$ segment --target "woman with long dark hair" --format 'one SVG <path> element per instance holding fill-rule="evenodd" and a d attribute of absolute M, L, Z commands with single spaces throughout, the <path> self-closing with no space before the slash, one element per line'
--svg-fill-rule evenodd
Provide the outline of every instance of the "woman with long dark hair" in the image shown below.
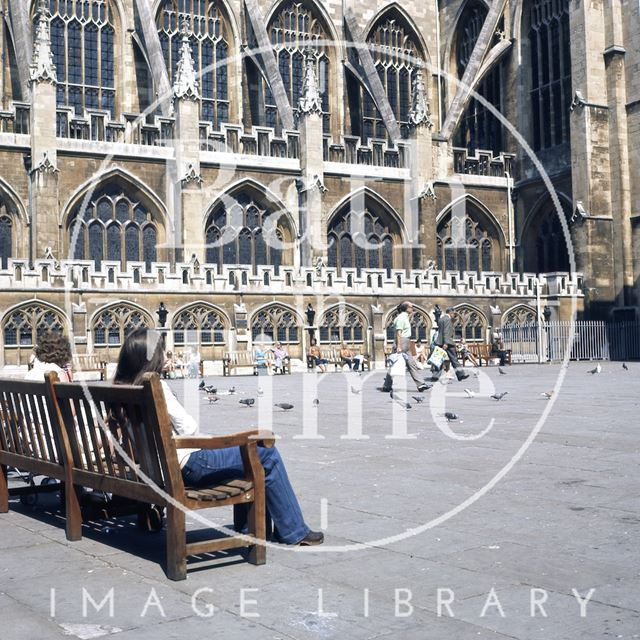
<path fill-rule="evenodd" d="M 283 460 L 275 447 L 267 448 L 258 446 L 258 452 L 265 471 L 265 482 L 267 509 L 273 521 L 278 540 L 286 544 L 309 545 L 321 544 L 324 539 L 322 532 L 314 532 L 305 524 L 300 507 L 288 477 Z M 178 449 L 178 455 L 185 485 L 192 487 L 204 487 L 245 475 L 239 446 L 225 449 Z M 121 384 L 139 384 L 144 374 L 150 372 L 161 374 L 165 361 L 163 336 L 157 330 L 137 329 L 126 338 L 120 353 L 114 382 Z M 166 382 L 161 382 L 168 411 L 174 431 L 179 435 L 196 435 L 199 431 L 197 422 L 183 407 L 172 392 Z"/>

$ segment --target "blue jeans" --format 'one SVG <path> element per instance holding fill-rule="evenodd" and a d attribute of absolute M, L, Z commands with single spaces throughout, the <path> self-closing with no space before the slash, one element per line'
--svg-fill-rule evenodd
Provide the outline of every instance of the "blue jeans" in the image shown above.
<path fill-rule="evenodd" d="M 267 509 L 276 529 L 280 541 L 289 544 L 295 544 L 304 538 L 311 530 L 305 523 L 300 507 L 288 477 L 284 463 L 277 449 L 258 446 L 258 453 L 265 472 L 265 484 Z M 187 486 L 198 487 L 211 486 L 232 479 L 244 477 L 244 469 L 239 446 L 225 449 L 205 449 L 192 453 L 182 469 L 183 480 Z"/>

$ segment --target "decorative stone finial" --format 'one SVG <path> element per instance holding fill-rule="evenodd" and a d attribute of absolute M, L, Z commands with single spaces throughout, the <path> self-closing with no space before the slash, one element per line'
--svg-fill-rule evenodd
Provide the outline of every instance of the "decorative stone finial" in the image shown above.
<path fill-rule="evenodd" d="M 428 103 L 426 90 L 421 69 L 417 69 L 414 75 L 412 90 L 412 107 L 409 116 L 409 121 L 412 126 L 416 127 L 424 125 L 431 129 L 433 125 L 430 116 L 430 112 Z"/>
<path fill-rule="evenodd" d="M 305 52 L 305 60 L 304 79 L 302 91 L 298 105 L 299 113 L 306 114 L 315 113 L 322 114 L 322 104 L 315 69 L 316 62 L 314 52 L 309 46 Z"/>
<path fill-rule="evenodd" d="M 50 14 L 47 5 L 46 0 L 39 0 L 37 8 L 37 14 L 36 37 L 34 42 L 33 51 L 32 63 L 30 67 L 30 80 L 33 82 L 45 82 L 56 83 L 57 79 L 55 66 L 53 60 L 53 55 L 51 50 L 50 27 Z"/>
<path fill-rule="evenodd" d="M 430 198 L 434 201 L 438 198 L 435 192 L 433 182 L 427 182 L 424 187 L 419 196 L 419 197 L 423 199 Z"/>
<path fill-rule="evenodd" d="M 197 172 L 195 168 L 192 163 L 189 163 L 186 174 L 181 178 L 181 182 L 183 186 L 184 186 L 192 182 L 197 185 L 201 185 L 203 181 L 201 174 Z"/>
<path fill-rule="evenodd" d="M 576 90 L 572 101 L 569 107 L 569 111 L 572 112 L 578 108 L 583 108 L 587 104 L 580 90 Z"/>
<path fill-rule="evenodd" d="M 186 99 L 195 101 L 199 99 L 199 93 L 197 76 L 191 51 L 191 46 L 189 40 L 190 27 L 188 20 L 184 19 L 181 23 L 181 40 L 180 55 L 176 70 L 173 88 L 174 98 Z"/>

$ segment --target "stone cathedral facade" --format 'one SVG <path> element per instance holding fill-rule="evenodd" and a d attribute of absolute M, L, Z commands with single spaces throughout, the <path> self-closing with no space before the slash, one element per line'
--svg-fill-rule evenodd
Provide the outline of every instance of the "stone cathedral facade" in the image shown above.
<path fill-rule="evenodd" d="M 640 7 L 637 0 L 306 0 L 2 0 L 0 135 L 0 364 L 25 364 L 38 332 L 53 326 L 71 333 L 77 351 L 101 353 L 113 361 L 126 333 L 136 326 L 158 326 L 157 309 L 164 302 L 169 344 L 177 350 L 196 343 L 204 360 L 218 359 L 225 348 L 248 348 L 255 340 L 282 340 L 296 358 L 303 355 L 308 338 L 306 306 L 314 306 L 316 335 L 321 343 L 352 342 L 381 362 L 396 304 L 407 297 L 417 303 L 416 337 L 429 338 L 435 304 L 460 308 L 459 333 L 468 340 L 486 340 L 487 328 L 547 319 L 590 318 L 636 318 L 640 257 Z"/>

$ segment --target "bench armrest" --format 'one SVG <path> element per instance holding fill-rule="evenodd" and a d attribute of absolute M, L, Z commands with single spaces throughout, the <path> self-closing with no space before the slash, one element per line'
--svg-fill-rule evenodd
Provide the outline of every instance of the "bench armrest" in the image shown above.
<path fill-rule="evenodd" d="M 265 447 L 273 447 L 275 443 L 275 437 L 271 431 L 264 431 L 252 430 L 228 435 L 218 436 L 209 436 L 205 435 L 193 436 L 174 436 L 176 448 L 213 449 L 219 449 L 228 448 L 236 446 L 245 446 L 254 442 Z"/>

